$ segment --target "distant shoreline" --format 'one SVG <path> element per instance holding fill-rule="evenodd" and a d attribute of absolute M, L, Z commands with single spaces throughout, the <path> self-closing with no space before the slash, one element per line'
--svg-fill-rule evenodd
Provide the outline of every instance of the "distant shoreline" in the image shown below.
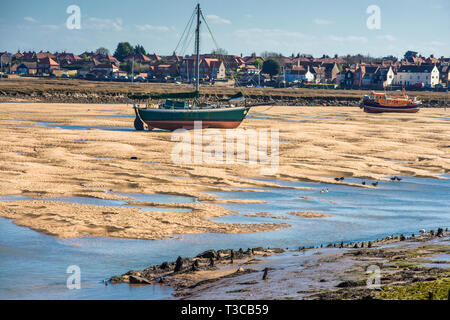
<path fill-rule="evenodd" d="M 191 86 L 166 83 L 144 83 L 134 84 L 127 82 L 95 82 L 83 80 L 71 79 L 14 78 L 0 81 L 0 102 L 34 102 L 57 103 L 129 103 L 128 93 L 147 92 L 158 93 L 179 92 L 192 90 Z M 255 103 L 274 102 L 279 105 L 290 106 L 358 106 L 362 97 L 372 91 L 370 90 L 317 89 L 267 88 L 238 88 L 222 86 L 202 86 L 201 91 L 201 97 L 207 100 L 214 101 L 241 91 L 245 94 L 248 103 Z M 450 100 L 446 92 L 410 91 L 409 95 L 419 97 L 423 102 L 423 107 L 441 108 L 450 107 Z M 392 95 L 400 95 L 395 90 Z"/>

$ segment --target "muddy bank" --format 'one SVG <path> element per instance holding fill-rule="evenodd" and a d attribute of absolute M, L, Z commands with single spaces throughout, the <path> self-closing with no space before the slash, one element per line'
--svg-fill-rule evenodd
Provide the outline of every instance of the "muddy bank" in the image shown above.
<path fill-rule="evenodd" d="M 81 92 L 66 90 L 55 90 L 49 91 L 33 90 L 26 92 L 19 90 L 5 90 L 0 90 L 0 102 L 15 102 L 20 101 L 24 102 L 57 103 L 92 103 L 96 104 L 101 103 L 107 104 L 118 103 L 122 104 L 132 102 L 127 98 L 127 93 L 115 92 Z M 285 94 L 281 95 L 277 94 L 269 94 L 263 93 L 246 95 L 247 104 L 254 104 L 273 103 L 278 105 L 293 106 L 332 106 L 336 107 L 359 106 L 363 92 L 360 97 L 344 97 L 335 95 L 331 91 L 328 96 L 306 97 L 300 97 L 294 93 L 293 95 Z M 449 99 L 426 99 L 422 99 L 424 108 L 445 108 L 450 107 L 450 103 Z M 201 94 L 201 101 L 208 103 L 215 103 L 219 99 L 227 98 L 229 95 L 221 93 L 213 94 Z"/>
<path fill-rule="evenodd" d="M 20 102 L 65 103 L 89 103 L 93 104 L 104 103 L 129 103 L 127 96 L 130 93 L 164 93 L 192 91 L 192 86 L 183 84 L 179 85 L 168 83 L 143 83 L 90 81 L 74 79 L 31 78 L 17 78 L 5 79 L 0 81 L 0 102 Z M 270 102 L 280 105 L 291 106 L 357 106 L 364 95 L 369 94 L 371 90 L 346 90 L 338 89 L 334 90 L 279 88 L 236 88 L 223 85 L 210 86 L 202 85 L 201 90 L 203 102 L 215 102 L 219 99 L 232 95 L 240 91 L 244 93 L 250 104 L 258 104 Z M 437 108 L 448 107 L 450 102 L 447 95 L 443 92 L 425 92 L 413 92 L 411 96 L 418 96 L 424 103 L 424 107 L 433 107 Z M 400 92 L 391 93 L 398 96 Z"/>
<path fill-rule="evenodd" d="M 132 285 L 153 285 L 168 286 L 175 289 L 174 298 L 179 299 L 371 299 L 432 299 L 447 300 L 450 287 L 450 265 L 448 261 L 450 245 L 449 230 L 438 229 L 408 237 L 401 235 L 378 240 L 355 243 L 339 243 L 323 245 L 318 248 L 301 248 L 293 250 L 253 248 L 234 250 L 211 250 L 204 252 L 193 258 L 180 257 L 175 261 L 149 267 L 143 270 L 132 270 L 120 276 L 114 276 L 106 282 L 111 284 L 128 283 Z M 378 283 L 373 279 L 374 272 L 380 275 L 379 286 L 367 287 Z M 426 264 L 433 261 L 432 267 Z"/>

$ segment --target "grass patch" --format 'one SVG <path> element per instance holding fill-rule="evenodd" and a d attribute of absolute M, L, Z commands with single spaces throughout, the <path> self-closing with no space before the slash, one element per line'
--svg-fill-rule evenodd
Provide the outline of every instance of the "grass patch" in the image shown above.
<path fill-rule="evenodd" d="M 419 282 L 411 285 L 403 286 L 387 286 L 382 288 L 382 291 L 376 294 L 376 298 L 387 300 L 447 300 L 449 296 L 450 284 L 450 278 L 448 277 L 433 281 Z"/>

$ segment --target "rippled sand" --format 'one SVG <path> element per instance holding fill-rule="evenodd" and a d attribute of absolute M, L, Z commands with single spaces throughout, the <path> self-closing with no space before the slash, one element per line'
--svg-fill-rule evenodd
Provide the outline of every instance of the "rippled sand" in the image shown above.
<path fill-rule="evenodd" d="M 101 236 L 148 239 L 163 239 L 168 236 L 188 233 L 225 232 L 235 233 L 268 231 L 289 226 L 285 224 L 228 224 L 213 222 L 208 219 L 233 213 L 219 205 L 225 202 L 253 202 L 245 199 L 222 200 L 207 192 L 240 188 L 277 187 L 274 183 L 257 180 L 254 178 L 275 178 L 285 180 L 304 180 L 331 183 L 337 183 L 335 177 L 353 177 L 370 180 L 382 180 L 394 175 L 402 176 L 435 177 L 450 170 L 450 147 L 449 112 L 445 109 L 423 109 L 417 114 L 365 114 L 359 108 L 327 107 L 259 107 L 252 109 L 251 114 L 256 115 L 245 120 L 240 129 L 278 128 L 280 133 L 279 166 L 277 173 L 271 176 L 262 176 L 260 166 L 242 163 L 236 164 L 173 164 L 170 153 L 177 142 L 171 140 L 171 132 L 108 131 L 95 129 L 89 130 L 69 130 L 45 127 L 33 121 L 55 122 L 62 125 L 103 126 L 132 128 L 134 119 L 123 117 L 93 117 L 84 115 L 133 115 L 132 107 L 124 105 L 50 104 L 6 103 L 0 105 L 0 195 L 24 194 L 36 198 L 63 196 L 87 196 L 108 199 L 127 199 L 115 192 L 162 193 L 197 197 L 202 203 L 170 204 L 171 207 L 191 208 L 193 212 L 144 212 L 135 208 L 106 207 L 70 204 L 52 201 L 0 201 L 0 216 L 14 219 L 17 224 L 60 237 Z M 345 180 L 339 184 L 354 184 Z"/>

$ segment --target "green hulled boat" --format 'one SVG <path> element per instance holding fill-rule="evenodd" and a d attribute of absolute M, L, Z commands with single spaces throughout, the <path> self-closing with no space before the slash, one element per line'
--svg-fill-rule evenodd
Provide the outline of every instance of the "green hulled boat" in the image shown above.
<path fill-rule="evenodd" d="M 237 128 L 246 116 L 251 106 L 246 105 L 245 99 L 241 91 L 235 95 L 223 100 L 216 104 L 205 104 L 200 102 L 199 85 L 200 74 L 199 69 L 200 55 L 199 51 L 200 43 L 200 27 L 201 19 L 206 22 L 198 3 L 194 13 L 197 19 L 197 26 L 195 32 L 195 36 L 196 40 L 195 45 L 196 56 L 195 73 L 195 91 L 183 93 L 159 94 L 137 94 L 129 95 L 130 99 L 141 102 L 146 100 L 145 107 L 139 107 L 136 103 L 132 103 L 136 114 L 135 125 L 136 130 L 144 130 L 144 123 L 150 131 L 156 128 L 170 130 L 174 130 L 182 128 L 189 129 L 193 129 L 195 124 L 200 125 L 204 128 L 224 128 L 228 129 Z M 165 101 L 161 103 L 151 103 L 152 100 Z"/>

